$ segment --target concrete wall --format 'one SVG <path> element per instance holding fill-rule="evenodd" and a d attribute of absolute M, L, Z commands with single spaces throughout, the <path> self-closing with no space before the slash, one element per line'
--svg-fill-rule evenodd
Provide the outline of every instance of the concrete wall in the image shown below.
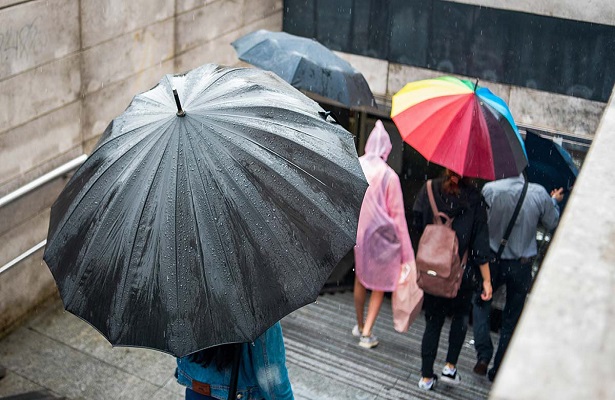
<path fill-rule="evenodd" d="M 0 198 L 57 167 L 91 150 L 109 122 L 126 108 L 133 96 L 154 86 L 164 74 L 182 72 L 208 62 L 231 65 L 239 63 L 230 42 L 255 29 L 282 30 L 282 0 L 182 0 L 36 0 L 32 1 L 0 0 Z M 0 208 L 0 268 L 46 238 L 50 206 L 68 180 L 62 177 Z M 41 250 L 0 275 L 0 335 L 40 301 L 57 292 L 51 274 L 43 262 Z"/>

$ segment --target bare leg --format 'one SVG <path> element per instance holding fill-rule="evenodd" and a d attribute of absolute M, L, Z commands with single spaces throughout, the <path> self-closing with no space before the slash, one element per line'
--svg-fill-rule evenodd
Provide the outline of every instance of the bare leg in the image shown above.
<path fill-rule="evenodd" d="M 355 276 L 354 291 L 354 300 L 356 313 L 357 323 L 360 332 L 363 330 L 364 322 L 363 324 L 364 318 L 364 308 L 366 299 L 367 291 L 365 287 L 361 284 L 359 280 Z"/>
<path fill-rule="evenodd" d="M 367 336 L 371 335 L 371 331 L 374 325 L 383 301 L 384 295 L 384 291 L 373 291 L 372 290 L 368 307 L 368 312 L 366 320 L 362 330 L 362 335 Z"/>

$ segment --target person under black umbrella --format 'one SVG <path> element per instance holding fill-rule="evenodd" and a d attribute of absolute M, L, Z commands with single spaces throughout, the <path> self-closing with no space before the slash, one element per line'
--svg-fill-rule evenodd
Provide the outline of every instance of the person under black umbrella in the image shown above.
<path fill-rule="evenodd" d="M 266 399 L 275 375 L 287 382 L 278 320 L 314 300 L 339 260 L 354 246 L 360 208 L 367 185 L 359 163 L 352 135 L 334 122 L 321 107 L 274 74 L 253 68 L 230 68 L 207 64 L 184 74 L 166 75 L 157 86 L 136 96 L 127 109 L 110 123 L 93 152 L 73 176 L 52 207 L 44 258 L 58 286 L 65 309 L 89 322 L 114 345 L 143 347 L 158 350 L 180 358 L 179 376 L 187 371 L 183 358 L 195 353 L 190 359 L 228 373 L 228 398 L 236 398 L 234 388 L 252 390 L 256 377 Z M 219 380 L 188 372 L 190 386 L 219 399 Z M 272 346 L 277 346 L 278 362 L 253 368 L 260 351 L 266 352 L 269 364 Z M 273 380 L 260 380 L 263 372 Z M 226 358 L 232 358 L 230 373 Z"/>
<path fill-rule="evenodd" d="M 222 345 L 203 350 L 178 359 L 176 375 L 179 384 L 186 386 L 186 399 L 225 399 L 229 397 L 229 392 L 237 393 L 237 398 L 258 399 L 294 399 L 285 362 L 285 350 L 280 322 L 278 322 L 252 343 L 243 343 L 238 347 L 233 344 Z M 240 360 L 237 383 L 237 388 L 232 388 L 229 383 L 233 374 L 233 362 L 239 348 Z"/>

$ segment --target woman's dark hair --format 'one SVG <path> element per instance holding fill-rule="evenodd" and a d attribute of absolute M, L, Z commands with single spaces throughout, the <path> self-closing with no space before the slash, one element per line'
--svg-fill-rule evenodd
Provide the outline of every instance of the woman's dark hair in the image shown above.
<path fill-rule="evenodd" d="M 445 178 L 442 184 L 442 189 L 444 193 L 458 196 L 460 193 L 460 187 L 469 185 L 470 183 L 469 178 L 465 178 L 454 172 L 448 169 L 444 171 Z"/>
<path fill-rule="evenodd" d="M 207 367 L 213 363 L 219 371 L 223 371 L 231 366 L 233 361 L 235 351 L 241 349 L 235 344 L 226 344 L 224 345 L 216 346 L 195 352 L 188 356 L 190 361 L 202 365 L 203 367 Z"/>

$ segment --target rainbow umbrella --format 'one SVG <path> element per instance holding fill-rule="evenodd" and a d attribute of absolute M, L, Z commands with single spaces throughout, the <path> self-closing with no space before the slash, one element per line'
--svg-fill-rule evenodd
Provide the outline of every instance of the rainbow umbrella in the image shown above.
<path fill-rule="evenodd" d="M 391 116 L 404 140 L 428 160 L 451 170 L 463 176 L 492 180 L 519 175 L 527 165 L 527 157 L 522 138 L 506 103 L 487 89 L 467 80 L 450 77 L 441 77 L 408 83 L 392 97 Z"/>

